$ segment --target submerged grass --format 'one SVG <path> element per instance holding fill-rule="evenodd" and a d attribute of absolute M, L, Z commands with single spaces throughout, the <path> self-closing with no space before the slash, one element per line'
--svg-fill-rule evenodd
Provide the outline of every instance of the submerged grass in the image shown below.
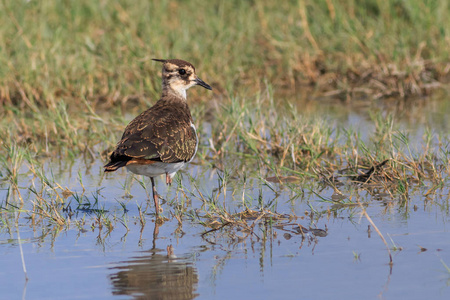
<path fill-rule="evenodd" d="M 298 234 L 309 239 L 322 234 L 315 224 L 323 217 L 338 216 L 341 212 L 361 208 L 364 212 L 368 202 L 360 198 L 361 191 L 365 191 L 375 199 L 391 199 L 388 205 L 408 206 L 409 195 L 418 189 L 427 190 L 426 197 L 439 194 L 448 178 L 448 149 L 444 146 L 437 148 L 433 146 L 439 139 L 425 135 L 422 150 L 412 147 L 407 135 L 397 129 L 393 116 L 373 115 L 374 130 L 363 139 L 358 131 L 341 128 L 331 121 L 303 116 L 288 102 L 283 105 L 268 91 L 247 99 L 234 97 L 227 103 L 214 101 L 196 105 L 193 112 L 198 123 L 201 143 L 195 163 L 217 172 L 217 185 L 205 189 L 196 177 L 183 178 L 188 184 L 188 189 L 178 177 L 177 182 L 177 197 L 166 199 L 164 220 L 176 220 L 181 229 L 185 221 L 203 226 L 205 240 L 209 235 L 222 236 L 222 232 L 237 242 L 252 236 L 257 240 L 262 239 L 269 225 L 284 233 Z M 100 120 L 89 128 L 96 134 L 88 137 L 69 137 L 85 141 L 84 148 L 79 148 L 76 143 L 52 142 L 50 137 L 44 144 L 33 139 L 19 145 L 13 143 L 1 154 L 3 186 L 18 195 L 19 202 L 1 204 L 1 211 L 7 213 L 12 208 L 21 208 L 35 227 L 53 225 L 62 229 L 74 226 L 81 230 L 102 230 L 106 233 L 119 225 L 129 230 L 128 224 L 132 221 L 127 214 L 127 202 L 118 202 L 118 208 L 111 212 L 102 207 L 102 183 L 94 192 L 86 189 L 79 169 L 74 176 L 77 182 L 75 191 L 48 168 L 52 159 L 48 156 L 63 157 L 68 165 L 75 156 L 85 164 L 99 164 L 98 160 L 105 157 L 106 149 L 113 146 L 114 137 L 108 142 L 105 135 L 99 141 L 89 137 L 101 135 L 95 126 L 104 127 L 106 122 L 110 122 L 108 135 L 119 135 L 124 125 L 99 116 Z M 309 210 L 300 216 L 293 212 L 277 211 L 279 187 L 293 191 L 290 201 L 314 194 L 321 202 L 329 205 L 325 211 L 316 208 L 309 202 Z M 147 203 L 140 203 L 134 222 L 144 228 L 152 208 Z M 124 182 L 122 189 L 126 199 L 130 194 L 130 182 Z M 320 195 L 325 188 L 335 191 L 330 199 Z M 135 181 L 148 194 L 145 181 L 139 177 Z M 262 192 L 262 188 L 272 191 L 274 197 L 269 197 Z M 68 118 L 59 125 L 68 127 Z M 101 175 L 101 168 L 90 171 Z M 200 207 L 194 208 L 192 203 L 202 203 Z M 299 224 L 310 219 L 308 226 Z M 83 151 L 89 147 L 92 151 Z M 250 192 L 249 188 L 258 192 Z"/>

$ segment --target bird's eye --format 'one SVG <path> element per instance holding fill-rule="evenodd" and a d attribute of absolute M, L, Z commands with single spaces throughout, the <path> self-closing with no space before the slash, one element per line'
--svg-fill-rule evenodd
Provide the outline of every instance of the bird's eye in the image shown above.
<path fill-rule="evenodd" d="M 180 75 L 185 75 L 186 74 L 186 70 L 184 69 L 180 69 L 179 72 Z"/>

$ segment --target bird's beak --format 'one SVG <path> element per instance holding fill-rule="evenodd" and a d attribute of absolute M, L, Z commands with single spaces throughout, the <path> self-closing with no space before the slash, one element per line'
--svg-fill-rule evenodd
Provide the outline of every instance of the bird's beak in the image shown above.
<path fill-rule="evenodd" d="M 198 85 L 199 85 L 209 90 L 212 90 L 211 86 L 210 86 L 198 77 L 195 80 L 195 84 Z"/>

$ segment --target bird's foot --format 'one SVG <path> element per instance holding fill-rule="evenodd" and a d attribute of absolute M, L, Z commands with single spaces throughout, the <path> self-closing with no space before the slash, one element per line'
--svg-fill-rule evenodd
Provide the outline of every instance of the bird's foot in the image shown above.
<path fill-rule="evenodd" d="M 172 179 L 168 173 L 166 173 L 166 185 L 171 185 L 173 180 Z"/>

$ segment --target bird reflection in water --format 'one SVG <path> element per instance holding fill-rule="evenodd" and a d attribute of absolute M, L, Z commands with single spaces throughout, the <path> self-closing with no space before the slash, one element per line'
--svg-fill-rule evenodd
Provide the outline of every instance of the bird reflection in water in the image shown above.
<path fill-rule="evenodd" d="M 174 256 L 172 246 L 167 246 L 167 252 L 156 248 L 155 242 L 158 234 L 158 226 L 156 224 L 153 237 L 153 248 L 148 251 L 148 255 L 132 258 L 127 261 L 120 262 L 119 266 L 110 268 L 116 272 L 109 277 L 113 285 L 113 295 L 131 295 L 135 299 L 161 299 L 165 300 L 176 299 L 193 299 L 199 295 L 195 292 L 197 287 L 198 281 L 197 271 L 192 264 L 183 259 L 179 259 Z"/>

